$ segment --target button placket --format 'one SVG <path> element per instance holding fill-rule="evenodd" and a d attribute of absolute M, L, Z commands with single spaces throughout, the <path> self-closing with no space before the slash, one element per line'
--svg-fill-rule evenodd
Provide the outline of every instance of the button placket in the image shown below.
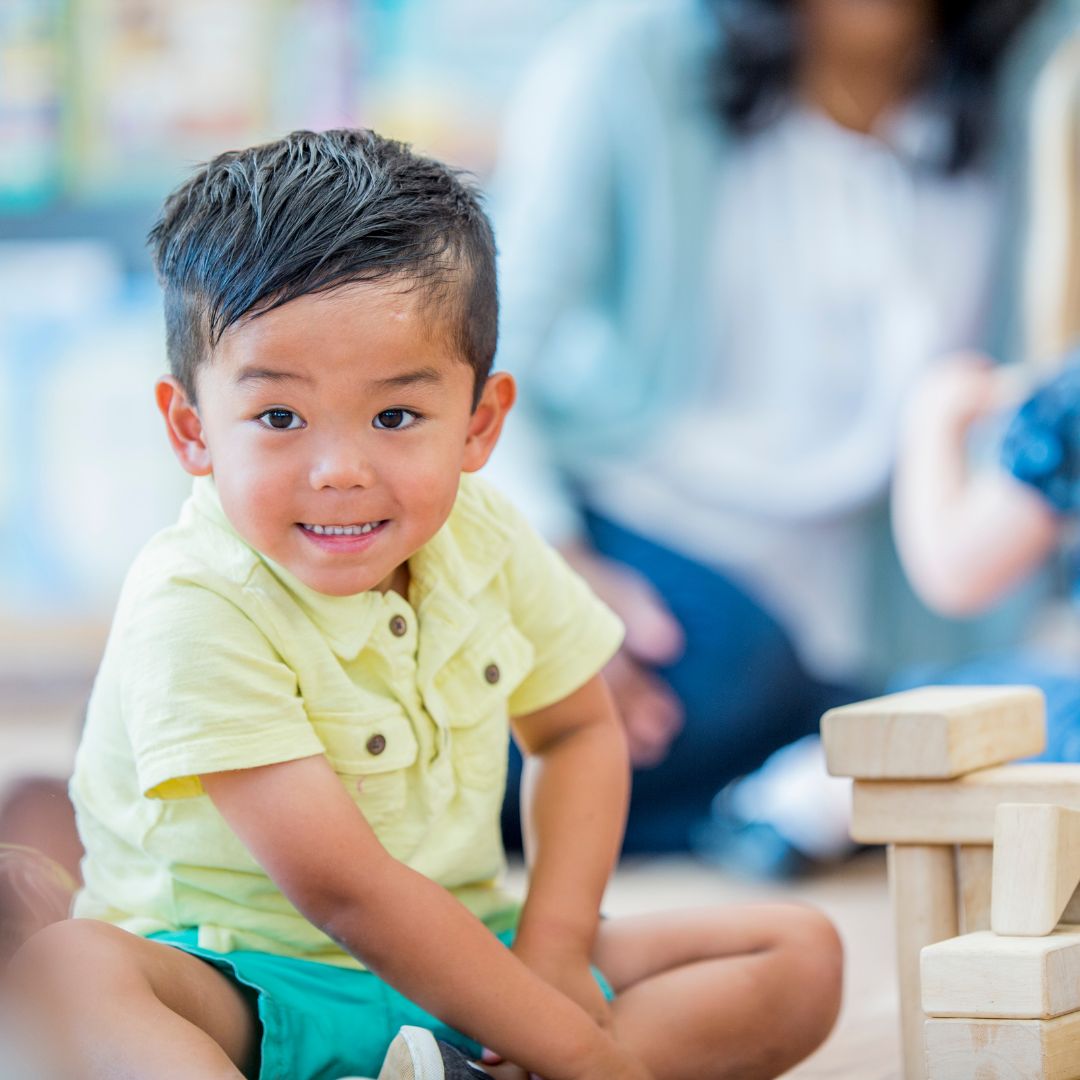
<path fill-rule="evenodd" d="M 411 608 L 404 612 L 393 608 L 400 604 L 406 604 L 395 596 L 387 595 L 387 603 L 392 604 L 389 617 L 384 624 L 392 636 L 392 641 L 388 642 L 383 653 L 383 659 L 390 667 L 394 681 L 400 684 L 413 682 L 416 676 L 417 650 L 419 644 L 418 623 L 416 615 Z"/>

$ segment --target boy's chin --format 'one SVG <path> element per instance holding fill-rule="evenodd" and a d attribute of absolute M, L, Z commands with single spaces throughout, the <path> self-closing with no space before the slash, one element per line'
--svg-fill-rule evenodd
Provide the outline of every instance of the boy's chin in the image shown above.
<path fill-rule="evenodd" d="M 346 597 L 372 591 L 384 591 L 390 586 L 381 579 L 373 579 L 368 575 L 353 575 L 349 576 L 333 575 L 304 574 L 293 571 L 296 577 L 315 592 L 332 597 Z"/>
<path fill-rule="evenodd" d="M 374 591 L 385 592 L 393 587 L 401 567 L 395 567 L 389 572 L 368 569 L 342 568 L 335 570 L 285 563 L 285 568 L 307 587 L 320 594 L 332 597 L 346 597 Z"/>

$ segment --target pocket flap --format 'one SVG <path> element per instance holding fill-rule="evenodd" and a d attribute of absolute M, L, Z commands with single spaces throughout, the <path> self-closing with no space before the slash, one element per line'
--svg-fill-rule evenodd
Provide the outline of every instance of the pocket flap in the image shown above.
<path fill-rule="evenodd" d="M 375 774 L 408 768 L 417 760 L 418 744 L 410 723 L 403 713 L 389 710 L 378 714 L 367 712 L 322 712 L 308 715 L 312 724 L 325 749 L 327 758 L 337 771 L 353 774 Z"/>
<path fill-rule="evenodd" d="M 469 639 L 438 673 L 436 680 L 438 691 L 447 712 L 447 722 L 454 727 L 472 726 L 483 717 L 490 716 L 493 708 L 505 708 L 507 700 L 528 674 L 533 663 L 534 651 L 530 642 L 511 623 L 507 622 Z"/>

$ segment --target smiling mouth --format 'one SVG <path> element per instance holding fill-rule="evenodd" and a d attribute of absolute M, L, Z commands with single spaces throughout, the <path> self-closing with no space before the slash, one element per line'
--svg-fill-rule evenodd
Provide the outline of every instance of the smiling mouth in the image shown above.
<path fill-rule="evenodd" d="M 310 533 L 321 536 L 357 536 L 366 535 L 385 523 L 385 520 L 360 524 L 342 525 L 328 525 L 300 523 L 301 528 Z"/>

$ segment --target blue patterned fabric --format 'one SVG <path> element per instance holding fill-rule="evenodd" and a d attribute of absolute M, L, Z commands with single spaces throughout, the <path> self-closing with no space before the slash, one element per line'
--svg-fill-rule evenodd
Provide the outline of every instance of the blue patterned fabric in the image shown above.
<path fill-rule="evenodd" d="M 1080 513 L 1080 349 L 1070 356 L 1061 372 L 1036 390 L 1015 413 L 1005 431 L 1000 457 L 1002 466 L 1015 477 L 1040 492 L 1060 514 Z M 930 666 L 906 670 L 889 685 L 890 693 L 923 685 L 1000 685 L 1029 684 L 1039 687 L 1046 696 L 1047 740 L 1045 752 L 1030 760 L 1080 762 L 1080 682 L 1075 665 L 1032 652 L 1012 651 L 979 657 L 959 666 Z M 1073 583 L 1073 600 L 1080 603 L 1080 566 L 1075 549 L 1064 552 L 1066 574 Z"/>
<path fill-rule="evenodd" d="M 1070 358 L 1064 370 L 1034 393 L 1020 408 L 1009 425 L 1002 445 L 1001 460 L 1003 467 L 1021 481 L 1035 488 L 1061 513 L 1074 513 L 1080 510 L 1080 351 Z"/>

